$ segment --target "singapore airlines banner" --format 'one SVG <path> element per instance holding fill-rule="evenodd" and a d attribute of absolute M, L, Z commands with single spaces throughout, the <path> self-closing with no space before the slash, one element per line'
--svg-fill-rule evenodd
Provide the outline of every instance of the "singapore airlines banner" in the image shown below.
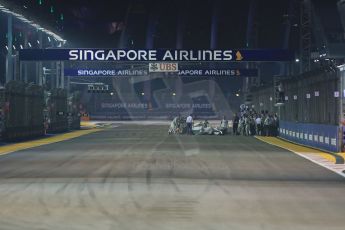
<path fill-rule="evenodd" d="M 289 50 L 273 49 L 262 49 L 254 50 L 238 49 L 216 50 L 193 50 L 171 49 L 152 49 L 154 50 L 140 49 L 136 50 L 132 49 L 24 49 L 19 51 L 19 60 L 22 61 L 92 61 L 131 62 L 255 62 L 278 61 L 292 61 L 295 57 Z"/>
<path fill-rule="evenodd" d="M 162 69 L 160 72 L 164 72 L 166 76 L 191 77 L 258 77 L 258 69 L 246 69 L 224 68 L 211 68 L 183 67 L 177 68 L 177 62 L 174 66 L 174 70 L 167 70 L 165 73 Z M 148 67 L 143 67 L 139 69 L 138 68 L 132 69 L 125 68 L 111 69 L 64 69 L 64 76 L 75 77 L 121 77 L 132 76 L 130 77 L 139 76 L 148 76 L 152 73 L 157 73 L 158 70 L 151 71 Z"/>

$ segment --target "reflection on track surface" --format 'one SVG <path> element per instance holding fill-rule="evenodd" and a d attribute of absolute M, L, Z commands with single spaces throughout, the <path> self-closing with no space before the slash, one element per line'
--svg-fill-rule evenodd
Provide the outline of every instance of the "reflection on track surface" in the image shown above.
<path fill-rule="evenodd" d="M 326 229 L 343 229 L 343 214 L 345 210 L 345 180 L 336 174 L 285 150 L 264 143 L 250 137 L 216 136 L 167 136 L 167 126 L 155 125 L 137 125 L 123 124 L 117 127 L 58 143 L 38 147 L 13 153 L 0 157 L 0 229 Z"/>

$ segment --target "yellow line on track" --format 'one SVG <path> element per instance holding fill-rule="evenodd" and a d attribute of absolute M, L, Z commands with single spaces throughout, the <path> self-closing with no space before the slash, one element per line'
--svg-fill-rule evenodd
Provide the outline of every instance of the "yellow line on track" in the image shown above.
<path fill-rule="evenodd" d="M 28 141 L 2 146 L 0 146 L 0 156 L 4 155 L 21 150 L 27 149 L 40 146 L 59 142 L 71 139 L 95 132 L 101 131 L 103 129 L 88 129 L 86 130 L 81 130 L 69 132 L 70 133 L 59 134 L 55 136 L 40 139 L 36 140 Z"/>
<path fill-rule="evenodd" d="M 336 154 L 340 156 L 345 160 L 345 153 L 343 152 L 339 153 Z"/>
<path fill-rule="evenodd" d="M 80 122 L 81 126 L 89 128 L 95 128 L 96 126 L 97 125 L 93 123 L 88 121 L 82 121 Z"/>
<path fill-rule="evenodd" d="M 333 163 L 336 163 L 336 160 L 335 156 L 329 153 L 319 150 L 296 144 L 286 141 L 283 140 L 279 138 L 273 137 L 268 137 L 256 136 L 256 138 L 260 140 L 269 144 L 274 145 L 293 152 L 306 155 L 318 155 L 323 158 Z M 338 154 L 336 154 L 340 156 L 342 155 Z M 344 156 L 342 157 L 345 157 L 345 153 Z"/>

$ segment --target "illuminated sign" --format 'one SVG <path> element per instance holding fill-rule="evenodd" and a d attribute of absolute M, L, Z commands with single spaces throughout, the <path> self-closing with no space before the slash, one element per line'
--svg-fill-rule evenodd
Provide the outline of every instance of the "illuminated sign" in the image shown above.
<path fill-rule="evenodd" d="M 147 70 L 135 69 L 134 70 L 128 69 L 82 69 L 65 69 L 64 74 L 67 76 L 99 76 L 103 77 L 120 76 L 145 76 L 149 75 Z"/>
<path fill-rule="evenodd" d="M 199 62 L 207 61 L 216 62 L 229 62 L 274 61 L 290 61 L 294 60 L 294 55 L 290 52 L 286 50 L 276 49 L 250 50 L 238 49 L 216 50 L 211 50 L 207 49 L 203 50 L 164 49 L 150 50 L 141 49 L 137 50 L 129 49 L 23 49 L 19 51 L 19 57 L 20 61 L 112 61 L 119 62 L 123 61 L 154 62 L 194 62 L 192 61 Z"/>
<path fill-rule="evenodd" d="M 163 62 L 159 63 L 149 63 L 149 71 L 150 73 L 157 72 L 178 72 L 178 63 L 170 63 Z"/>
<path fill-rule="evenodd" d="M 231 69 L 187 69 L 183 70 L 180 70 L 178 73 L 179 76 L 245 76 L 243 75 L 252 76 L 257 75 L 257 71 L 253 70 L 249 70 Z M 246 72 L 246 74 L 243 73 Z"/>
<path fill-rule="evenodd" d="M 145 68 L 141 69 L 134 68 L 136 69 L 93 69 L 65 69 L 64 74 L 65 76 L 76 77 L 115 77 L 138 76 L 147 76 L 151 73 L 161 73 L 166 76 L 191 77 L 258 77 L 258 69 L 243 69 L 221 68 L 196 68 L 171 65 L 176 63 L 170 63 L 169 65 L 161 68 L 168 68 L 167 72 L 162 70 L 164 69 L 156 70 L 157 69 L 152 70 L 152 66 L 150 64 L 148 69 Z"/>
<path fill-rule="evenodd" d="M 91 61 L 95 60 L 102 61 L 164 61 L 231 61 L 233 58 L 232 54 L 232 50 L 170 50 L 125 50 L 121 49 L 115 50 L 104 50 L 82 49 L 75 49 L 67 51 L 69 56 L 68 60 L 77 61 Z"/>

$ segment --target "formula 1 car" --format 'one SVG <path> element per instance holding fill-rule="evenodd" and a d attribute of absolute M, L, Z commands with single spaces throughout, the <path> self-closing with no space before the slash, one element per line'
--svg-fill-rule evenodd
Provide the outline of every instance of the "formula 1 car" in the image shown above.
<path fill-rule="evenodd" d="M 182 117 L 175 117 L 171 123 L 169 129 L 168 134 L 185 134 L 187 130 L 186 119 Z"/>
<path fill-rule="evenodd" d="M 193 125 L 192 129 L 192 133 L 195 135 L 225 135 L 227 130 L 227 128 L 217 127 L 216 128 L 211 126 L 209 122 L 206 120 Z M 187 131 L 186 119 L 185 119 L 181 117 L 175 117 L 171 123 L 169 129 L 168 134 L 185 134 Z"/>
<path fill-rule="evenodd" d="M 207 120 L 203 121 L 205 122 L 200 122 L 197 124 L 193 126 L 192 130 L 194 135 L 224 135 L 224 132 L 219 128 L 215 128 L 211 126 Z"/>

